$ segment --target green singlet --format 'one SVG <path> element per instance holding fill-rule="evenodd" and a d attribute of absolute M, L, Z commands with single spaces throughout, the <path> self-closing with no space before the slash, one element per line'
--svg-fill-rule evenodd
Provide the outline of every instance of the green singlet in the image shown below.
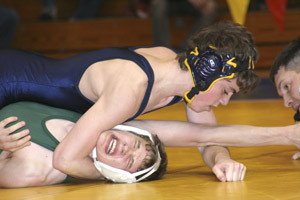
<path fill-rule="evenodd" d="M 12 116 L 17 116 L 19 121 L 26 121 L 26 126 L 18 130 L 13 133 L 18 132 L 25 129 L 29 129 L 30 131 L 31 141 L 49 150 L 54 151 L 59 143 L 59 141 L 50 133 L 45 124 L 46 121 L 53 119 L 62 119 L 71 121 L 75 122 L 79 119 L 81 115 L 72 111 L 56 108 L 32 102 L 17 102 L 3 107 L 0 111 L 0 119 L 1 121 L 6 118 Z M 63 183 L 69 183 L 79 181 L 74 178 L 67 176 Z M 15 124 L 16 123 L 10 123 L 8 126 Z M 0 149 L 0 154 L 2 151 Z"/>

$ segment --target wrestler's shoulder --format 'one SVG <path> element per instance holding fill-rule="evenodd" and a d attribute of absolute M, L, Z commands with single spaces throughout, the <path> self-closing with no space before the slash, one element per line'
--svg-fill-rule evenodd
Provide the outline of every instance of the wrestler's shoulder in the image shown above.
<path fill-rule="evenodd" d="M 156 47 L 141 48 L 137 49 L 137 52 L 142 53 L 143 53 L 157 57 L 173 57 L 177 55 L 175 51 L 169 48 L 162 46 L 154 46 Z"/>

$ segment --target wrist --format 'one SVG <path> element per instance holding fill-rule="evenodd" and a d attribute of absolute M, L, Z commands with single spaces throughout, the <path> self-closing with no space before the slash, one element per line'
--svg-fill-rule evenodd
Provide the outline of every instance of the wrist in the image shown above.
<path fill-rule="evenodd" d="M 289 126 L 290 131 L 288 131 L 284 134 L 285 138 L 284 136 L 284 141 L 286 141 L 286 144 L 289 145 L 294 145 L 299 146 L 296 144 L 300 144 L 300 128 L 299 130 L 300 125 L 298 122 L 297 124 Z"/>
<path fill-rule="evenodd" d="M 215 164 L 218 163 L 222 162 L 226 160 L 230 159 L 229 153 L 227 151 L 226 153 L 224 152 L 220 153 L 222 152 L 217 152 L 219 153 L 216 153 L 214 161 L 215 161 Z"/>

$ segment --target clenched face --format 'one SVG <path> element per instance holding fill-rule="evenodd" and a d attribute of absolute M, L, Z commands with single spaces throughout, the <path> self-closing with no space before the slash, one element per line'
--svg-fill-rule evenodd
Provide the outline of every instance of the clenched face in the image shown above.
<path fill-rule="evenodd" d="M 285 107 L 290 107 L 296 111 L 299 111 L 300 103 L 300 73 L 297 72 L 293 70 L 286 70 L 285 68 L 281 67 L 280 68 L 275 76 L 275 83 L 277 90 L 278 94 L 282 97 L 283 97 Z"/>
<path fill-rule="evenodd" d="M 97 144 L 97 159 L 102 162 L 113 167 L 127 171 L 132 173 L 137 171 L 142 165 L 143 161 L 151 156 L 149 150 L 149 145 L 150 141 L 148 141 L 132 133 L 126 131 L 114 130 L 109 130 L 102 133 L 99 137 Z"/>

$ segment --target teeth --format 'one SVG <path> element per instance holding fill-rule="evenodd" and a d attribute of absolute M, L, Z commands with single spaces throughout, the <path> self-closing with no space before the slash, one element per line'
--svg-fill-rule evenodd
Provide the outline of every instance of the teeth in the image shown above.
<path fill-rule="evenodd" d="M 117 140 L 113 138 L 110 143 L 109 146 L 108 150 L 108 154 L 113 154 L 117 143 Z"/>

